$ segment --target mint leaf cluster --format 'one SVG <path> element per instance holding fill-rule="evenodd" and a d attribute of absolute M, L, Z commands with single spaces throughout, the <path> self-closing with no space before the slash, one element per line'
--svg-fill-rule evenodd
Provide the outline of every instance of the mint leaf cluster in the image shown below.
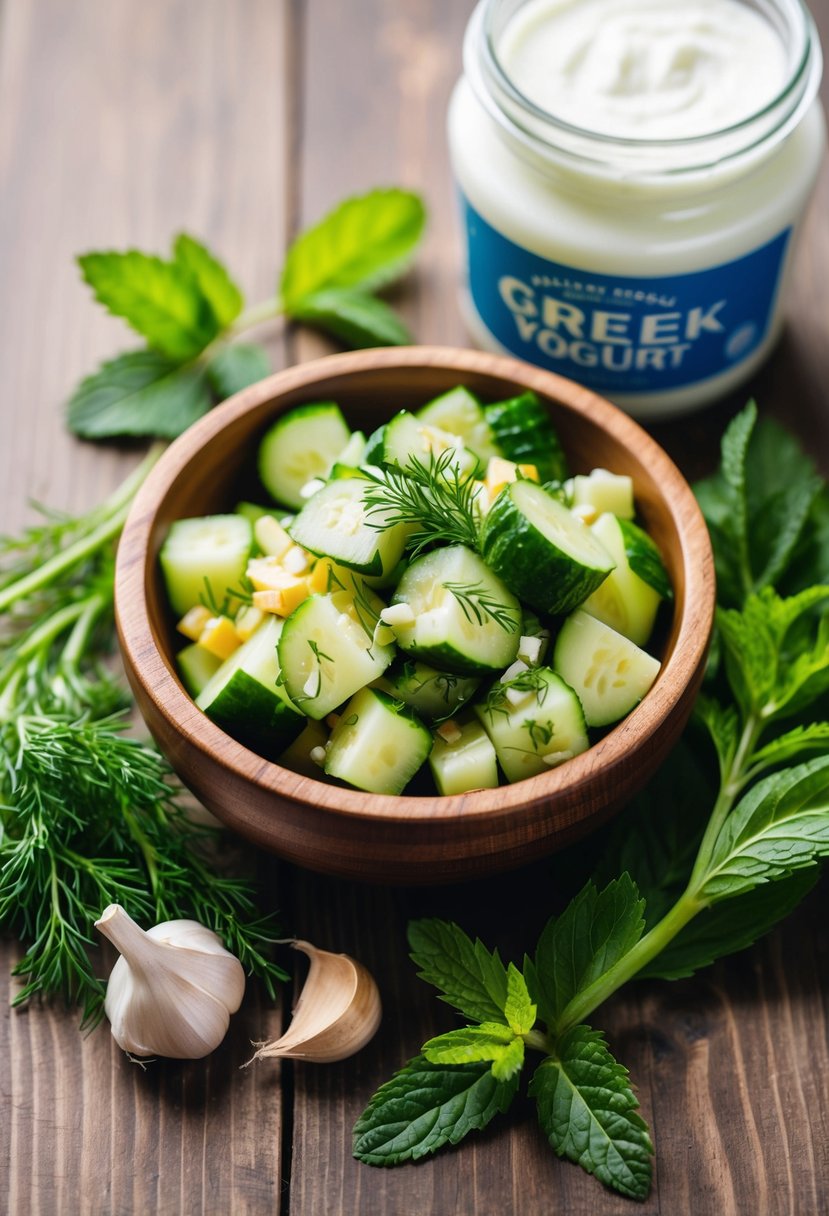
<path fill-rule="evenodd" d="M 680 979 L 754 942 L 797 906 L 815 884 L 829 844 L 829 489 L 791 438 L 750 404 L 725 431 L 720 470 L 696 488 L 710 530 L 719 580 L 716 632 L 705 686 L 686 737 L 632 808 L 619 820 L 592 880 L 543 930 L 534 950 L 518 969 L 455 926 L 434 920 L 411 925 L 410 942 L 420 975 L 472 1024 L 427 1041 L 420 1055 L 377 1092 L 355 1128 L 354 1156 L 371 1164 L 392 1165 L 424 1156 L 484 1126 L 513 1100 L 530 1052 L 540 1052 L 526 1091 L 535 1099 L 540 1126 L 557 1154 L 575 1162 L 620 1194 L 642 1200 L 651 1184 L 652 1146 L 626 1071 L 586 1019 L 623 984 L 638 978 Z"/>
<path fill-rule="evenodd" d="M 176 437 L 216 403 L 269 373 L 267 353 L 258 345 L 237 343 L 238 336 L 263 321 L 281 315 L 321 329 L 351 347 L 404 344 L 412 340 L 403 322 L 375 292 L 403 273 L 412 258 L 424 227 L 425 213 L 420 197 L 404 190 L 383 189 L 345 200 L 313 227 L 301 233 L 289 249 L 275 298 L 245 310 L 242 292 L 218 258 L 195 238 L 182 232 L 174 240 L 169 260 L 135 250 L 91 252 L 77 258 L 82 275 L 100 304 L 144 338 L 145 347 L 109 360 L 79 384 L 68 404 L 68 427 L 81 438 L 100 440 L 120 436 Z"/>

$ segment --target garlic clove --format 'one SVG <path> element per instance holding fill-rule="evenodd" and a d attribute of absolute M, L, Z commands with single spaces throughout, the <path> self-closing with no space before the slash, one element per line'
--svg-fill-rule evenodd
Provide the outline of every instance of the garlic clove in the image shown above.
<path fill-rule="evenodd" d="M 277 1040 L 260 1045 L 253 1058 L 281 1057 L 303 1059 L 316 1063 L 336 1062 L 355 1054 L 373 1037 L 379 1027 L 382 1011 L 378 988 L 372 976 L 364 966 L 349 956 L 320 950 L 307 941 L 295 940 L 290 944 L 310 957 L 309 972 L 293 1012 L 292 1020 L 284 1035 Z"/>
<path fill-rule="evenodd" d="M 244 993 L 245 977 L 240 961 L 226 950 L 215 933 L 194 921 L 180 920 L 161 923 L 145 933 L 119 905 L 109 905 L 95 926 L 116 946 L 121 955 L 114 966 L 107 987 L 105 1011 L 110 1021 L 113 1037 L 124 1050 L 135 1056 L 159 1055 L 174 1058 L 202 1058 L 217 1047 L 227 1032 L 230 1016 L 239 1007 Z"/>

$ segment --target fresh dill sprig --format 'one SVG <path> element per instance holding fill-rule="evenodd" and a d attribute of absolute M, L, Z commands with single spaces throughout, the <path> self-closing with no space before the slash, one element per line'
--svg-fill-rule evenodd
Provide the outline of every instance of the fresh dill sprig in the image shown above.
<path fill-rule="evenodd" d="M 516 613 L 486 590 L 481 581 L 474 583 L 444 583 L 443 585 L 456 599 L 468 621 L 483 625 L 488 618 L 494 621 L 500 628 L 509 633 L 515 632 L 519 627 L 519 622 L 516 618 Z"/>
<path fill-rule="evenodd" d="M 461 544 L 478 552 L 480 531 L 475 502 L 477 491 L 474 481 L 462 477 L 453 448 L 436 455 L 430 453 L 428 464 L 411 455 L 405 467 L 390 465 L 364 470 L 363 475 L 373 484 L 364 492 L 363 501 L 367 516 L 375 515 L 380 517 L 374 522 L 367 518 L 369 526 L 381 530 L 401 522 L 413 527 L 405 545 L 414 558 L 431 544 Z"/>
<path fill-rule="evenodd" d="M 543 672 L 533 669 L 528 669 L 506 682 L 497 681 L 489 690 L 484 703 L 484 708 L 491 718 L 497 713 L 508 715 L 510 711 L 508 703 L 507 693 L 510 689 L 528 693 L 535 692 L 536 703 L 540 706 L 544 704 L 549 690 L 549 685 Z"/>

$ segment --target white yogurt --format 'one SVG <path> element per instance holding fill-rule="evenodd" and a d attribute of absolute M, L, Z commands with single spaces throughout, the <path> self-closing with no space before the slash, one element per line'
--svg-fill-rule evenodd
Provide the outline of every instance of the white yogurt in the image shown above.
<path fill-rule="evenodd" d="M 643 418 L 684 413 L 733 389 L 761 363 L 779 334 L 795 239 L 825 149 L 825 124 L 815 99 L 822 63 L 814 27 L 800 0 L 764 0 L 763 12 L 740 0 L 486 0 L 472 17 L 465 45 L 465 74 L 452 99 L 449 122 L 452 162 L 460 191 L 468 268 L 465 306 L 471 332 L 480 345 L 519 356 L 585 383 Z"/>

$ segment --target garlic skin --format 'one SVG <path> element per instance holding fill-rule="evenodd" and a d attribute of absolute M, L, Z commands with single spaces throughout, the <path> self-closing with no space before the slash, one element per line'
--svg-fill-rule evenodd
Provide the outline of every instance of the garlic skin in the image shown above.
<path fill-rule="evenodd" d="M 230 1015 L 238 1009 L 245 992 L 245 972 L 239 960 L 224 948 L 216 933 L 195 921 L 182 919 L 164 922 L 144 932 L 118 904 L 107 906 L 95 926 L 121 952 L 108 981 L 105 1009 L 115 1040 L 123 1050 L 134 1056 L 160 1056 L 179 1059 L 198 1059 L 207 1055 L 220 1044 L 228 1030 Z"/>
<path fill-rule="evenodd" d="M 379 1026 L 382 1014 L 379 992 L 373 977 L 364 966 L 349 956 L 320 950 L 307 941 L 293 940 L 290 945 L 306 954 L 310 960 L 309 973 L 293 1012 L 292 1021 L 281 1039 L 259 1045 L 253 1060 L 270 1057 L 303 1059 L 313 1063 L 326 1063 L 342 1060 L 356 1053 L 372 1038 Z"/>

